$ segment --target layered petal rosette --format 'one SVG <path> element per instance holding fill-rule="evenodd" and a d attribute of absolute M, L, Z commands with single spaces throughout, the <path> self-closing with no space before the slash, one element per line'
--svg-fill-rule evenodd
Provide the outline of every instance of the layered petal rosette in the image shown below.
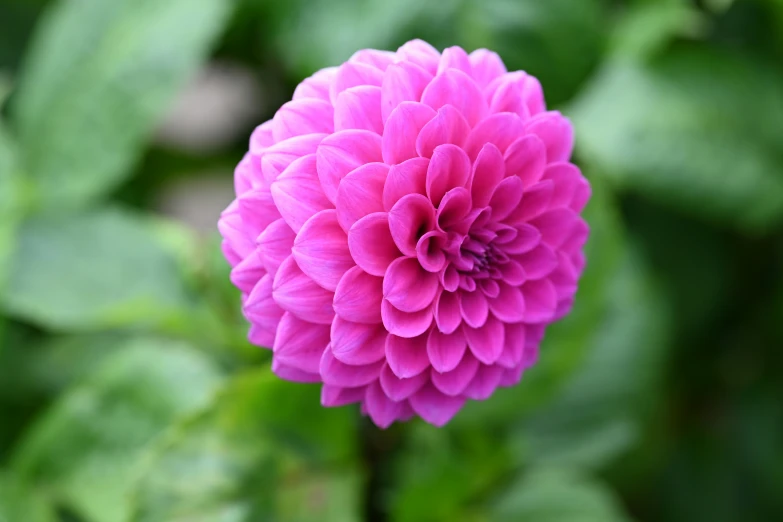
<path fill-rule="evenodd" d="M 233 283 L 242 291 L 243 310 L 250 324 L 250 342 L 273 349 L 272 371 L 285 380 L 322 383 L 322 402 L 326 407 L 355 403 L 381 428 L 416 415 L 437 426 L 446 423 L 469 399 L 486 400 L 498 386 L 512 386 L 535 361 L 546 326 L 569 312 L 585 262 L 582 250 L 589 230 L 580 213 L 590 197 L 590 186 L 570 159 L 574 138 L 571 124 L 560 113 L 546 110 L 541 84 L 526 72 L 508 72 L 497 54 L 481 49 L 469 54 L 457 46 L 440 53 L 423 41 L 411 41 L 394 52 L 361 50 L 340 66 L 319 71 L 296 87 L 292 100 L 252 133 L 249 151 L 235 171 L 236 198 L 223 213 L 219 225 Z"/>

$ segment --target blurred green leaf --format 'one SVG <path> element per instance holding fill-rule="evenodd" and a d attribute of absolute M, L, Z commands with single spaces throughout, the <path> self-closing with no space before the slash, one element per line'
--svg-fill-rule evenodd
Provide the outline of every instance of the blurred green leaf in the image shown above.
<path fill-rule="evenodd" d="M 488 520 L 495 522 L 625 522 L 630 520 L 623 512 L 614 494 L 606 486 L 590 478 L 566 469 L 544 468 L 527 473 L 523 478 L 511 486 L 508 490 L 497 502 Z"/>
<path fill-rule="evenodd" d="M 16 478 L 7 472 L 0 471 L 0 522 L 55 522 L 56 518 L 50 506 L 34 492 L 24 485 Z"/>
<path fill-rule="evenodd" d="M 60 0 L 38 26 L 19 84 L 16 115 L 25 169 L 37 184 L 41 208 L 47 209 L 77 206 L 97 197 L 117 186 L 129 173 L 153 127 L 173 95 L 203 59 L 220 31 L 233 3 L 229 0 L 113 0 Z"/>
<path fill-rule="evenodd" d="M 9 266 L 9 261 L 11 257 L 18 217 L 21 197 L 20 193 L 16 161 L 16 146 L 8 135 L 2 120 L 0 120 L 0 297 L 5 291 Z"/>
<path fill-rule="evenodd" d="M 9 313 L 40 325 L 56 329 L 94 329 L 112 326 L 142 325 L 157 326 L 174 320 L 187 312 L 189 300 L 176 261 L 167 249 L 156 240 L 146 222 L 132 213 L 114 207 L 61 218 L 38 217 L 22 224 L 19 230 L 18 245 L 12 262 L 10 285 L 2 302 Z"/>
<path fill-rule="evenodd" d="M 348 408 L 326 409 L 320 406 L 317 387 L 282 381 L 266 370 L 238 376 L 226 386 L 212 405 L 201 413 L 175 427 L 152 454 L 136 488 L 132 522 L 252 522 L 264 520 L 347 522 L 358 521 L 362 481 L 355 464 L 357 444 L 354 422 L 355 413 Z"/>
<path fill-rule="evenodd" d="M 725 53 L 703 49 L 675 51 L 646 65 L 610 61 L 575 104 L 571 110 L 577 127 L 579 150 L 595 169 L 605 174 L 618 184 L 690 212 L 742 229 L 768 228 L 783 218 L 783 155 L 780 148 L 780 130 L 783 119 L 783 80 L 775 71 L 763 65 Z"/>
<path fill-rule="evenodd" d="M 144 448 L 174 420 L 205 405 L 217 388 L 221 378 L 217 370 L 205 357 L 188 346 L 171 341 L 151 339 L 137 339 L 105 360 L 94 372 L 60 398 L 34 425 L 19 447 L 14 460 L 14 469 L 22 477 L 38 485 L 59 502 L 93 522 L 125 522 L 128 511 L 128 488 L 136 474 Z"/>

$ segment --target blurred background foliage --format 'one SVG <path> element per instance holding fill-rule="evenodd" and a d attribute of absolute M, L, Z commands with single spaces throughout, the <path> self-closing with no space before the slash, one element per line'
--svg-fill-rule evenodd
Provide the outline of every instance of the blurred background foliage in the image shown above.
<path fill-rule="evenodd" d="M 783 0 L 773 0 L 243 0 L 0 0 L 0 522 L 27 522 L 486 521 L 557 522 L 769 522 L 783 519 L 783 139 Z M 443 430 L 417 422 L 377 431 L 352 408 L 321 409 L 316 387 L 281 382 L 268 372 L 268 353 L 248 345 L 238 302 L 217 246 L 215 221 L 232 196 L 232 170 L 246 148 L 249 132 L 289 98 L 297 82 L 318 68 L 339 63 L 360 47 L 393 48 L 416 36 L 438 45 L 496 49 L 511 69 L 523 69 L 541 78 L 550 105 L 565 112 L 577 124 L 577 160 L 595 188 L 587 213 L 593 232 L 588 248 L 588 265 L 573 314 L 549 330 L 539 362 L 515 389 L 504 389 L 484 403 L 471 403 Z"/>

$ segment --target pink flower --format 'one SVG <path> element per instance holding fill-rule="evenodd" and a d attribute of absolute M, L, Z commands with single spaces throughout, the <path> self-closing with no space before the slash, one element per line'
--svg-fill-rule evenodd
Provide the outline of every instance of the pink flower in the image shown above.
<path fill-rule="evenodd" d="M 535 361 L 546 326 L 569 312 L 585 262 L 582 250 L 589 228 L 579 215 L 590 196 L 590 186 L 570 159 L 573 143 L 573 127 L 559 112 L 546 111 L 541 84 L 525 72 L 508 73 L 497 54 L 483 49 L 468 54 L 457 46 L 441 52 L 416 39 L 394 52 L 361 50 L 339 67 L 320 70 L 297 87 L 291 100 L 252 134 L 249 151 L 236 169 L 236 196 L 219 221 L 225 255 L 232 266 L 231 280 L 243 292 L 243 310 L 250 323 L 250 341 L 273 349 L 272 371 L 285 380 L 322 383 L 322 404 L 334 407 L 355 402 L 381 428 L 416 415 L 435 425 L 444 425 L 469 399 L 486 400 L 498 386 L 512 386 Z"/>

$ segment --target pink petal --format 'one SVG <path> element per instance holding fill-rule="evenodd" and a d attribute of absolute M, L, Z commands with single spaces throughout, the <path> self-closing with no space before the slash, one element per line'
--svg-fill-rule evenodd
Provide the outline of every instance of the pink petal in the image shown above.
<path fill-rule="evenodd" d="M 280 265 L 291 253 L 296 235 L 286 222 L 281 218 L 270 224 L 258 238 L 257 242 L 259 255 L 266 269 L 270 274 L 274 275 Z"/>
<path fill-rule="evenodd" d="M 333 208 L 331 203 L 325 196 L 318 181 L 316 167 L 316 157 L 313 153 L 295 161 L 285 170 L 271 186 L 271 193 L 275 203 L 283 218 L 294 231 L 298 232 L 307 220 L 320 211 Z"/>
<path fill-rule="evenodd" d="M 526 131 L 537 135 L 543 142 L 546 148 L 546 155 L 548 163 L 568 161 L 572 153 L 574 141 L 574 132 L 571 123 L 557 111 L 548 111 L 535 116 L 526 122 Z"/>
<path fill-rule="evenodd" d="M 495 145 L 491 143 L 486 143 L 479 153 L 473 166 L 473 171 L 471 185 L 471 191 L 474 208 L 479 208 L 487 206 L 496 187 L 505 176 L 505 166 L 503 156 Z"/>
<path fill-rule="evenodd" d="M 589 234 L 589 227 L 583 219 L 579 218 L 573 228 L 571 233 L 561 246 L 562 251 L 570 253 L 575 253 L 581 250 L 587 241 Z"/>
<path fill-rule="evenodd" d="M 586 179 L 582 178 L 578 183 L 573 199 L 569 207 L 576 213 L 581 213 L 589 200 L 592 194 L 591 186 Z"/>
<path fill-rule="evenodd" d="M 277 327 L 285 311 L 274 301 L 272 294 L 272 278 L 269 274 L 260 280 L 244 303 L 243 312 L 255 329 L 253 343 L 265 347 L 272 347 L 274 343 Z"/>
<path fill-rule="evenodd" d="M 275 142 L 273 135 L 273 130 L 274 124 L 273 120 L 267 120 L 267 121 L 256 127 L 252 133 L 249 142 L 249 150 L 251 154 L 258 155 L 263 152 L 266 148 L 272 146 Z"/>
<path fill-rule="evenodd" d="M 464 148 L 471 160 L 475 159 L 483 147 L 488 143 L 492 143 L 498 148 L 501 153 L 505 153 L 507 148 L 517 139 L 524 129 L 524 124 L 517 114 L 513 113 L 496 113 L 487 117 L 475 126 L 469 135 Z"/>
<path fill-rule="evenodd" d="M 381 148 L 381 138 L 373 132 L 362 130 L 348 130 L 333 134 L 322 141 L 317 150 L 317 171 L 321 186 L 326 196 L 331 202 L 335 202 L 340 182 L 348 173 L 365 164 L 382 161 Z"/>
<path fill-rule="evenodd" d="M 239 214 L 242 218 L 243 226 L 249 236 L 255 238 L 272 222 L 281 217 L 274 203 L 269 187 L 264 183 L 260 187 L 253 189 L 247 191 L 237 198 L 238 210 Z"/>
<path fill-rule="evenodd" d="M 401 417 L 404 411 L 405 407 L 404 403 L 392 401 L 383 391 L 379 383 L 375 382 L 367 387 L 365 399 L 363 405 L 367 413 L 375 424 L 382 429 L 388 428 L 393 422 Z"/>
<path fill-rule="evenodd" d="M 436 426 L 443 426 L 459 411 L 464 404 L 465 399 L 458 397 L 451 397 L 444 394 L 431 385 L 426 385 L 409 399 L 411 405 L 415 412 L 419 415 L 426 421 Z"/>
<path fill-rule="evenodd" d="M 467 347 L 467 342 L 462 332 L 454 332 L 450 334 L 445 334 L 434 328 L 430 330 L 427 342 L 427 354 L 433 369 L 440 373 L 449 372 L 455 368 L 462 359 Z"/>
<path fill-rule="evenodd" d="M 519 206 L 506 220 L 507 223 L 525 223 L 538 216 L 548 209 L 554 190 L 554 184 L 549 180 L 544 180 L 527 189 L 523 194 L 522 200 Z"/>
<path fill-rule="evenodd" d="M 301 98 L 285 103 L 277 112 L 274 117 L 273 136 L 277 143 L 291 137 L 315 133 L 332 133 L 334 129 L 333 121 L 334 115 L 331 103 L 315 98 Z"/>
<path fill-rule="evenodd" d="M 337 316 L 332 324 L 331 329 L 331 349 L 335 358 L 343 363 L 356 366 L 374 363 L 384 358 L 387 333 L 380 324 L 370 325 L 349 322 Z"/>
<path fill-rule="evenodd" d="M 558 208 L 550 211 L 535 218 L 530 223 L 540 231 L 542 238 L 542 242 L 555 249 L 561 246 L 574 230 L 577 225 L 579 218 L 573 211 L 568 208 Z"/>
<path fill-rule="evenodd" d="M 456 69 L 447 69 L 435 77 L 427 86 L 422 95 L 422 102 L 436 110 L 447 104 L 453 105 L 465 118 L 470 126 L 475 126 L 486 115 L 488 108 L 481 91 L 473 80 L 465 73 Z"/>
<path fill-rule="evenodd" d="M 504 282 L 499 282 L 500 291 L 497 298 L 489 299 L 489 307 L 495 317 L 504 322 L 519 322 L 526 318 L 526 303 L 522 291 L 518 287 L 510 285 Z M 489 364 L 489 362 L 481 361 Z"/>
<path fill-rule="evenodd" d="M 231 269 L 230 280 L 240 291 L 247 293 L 252 290 L 263 276 L 267 273 L 265 268 L 257 251 L 251 253 L 244 259 Z"/>
<path fill-rule="evenodd" d="M 552 282 L 547 279 L 543 279 L 535 281 L 528 281 L 522 288 L 526 305 L 525 318 L 525 322 L 534 323 L 538 323 L 550 321 L 554 316 L 557 305 L 557 293 Z"/>
<path fill-rule="evenodd" d="M 419 194 L 410 194 L 401 198 L 393 207 L 388 214 L 388 225 L 394 242 L 401 252 L 408 256 L 416 256 L 416 244 L 422 236 L 433 229 L 435 225 L 435 211 L 429 199 Z"/>
<path fill-rule="evenodd" d="M 319 286 L 299 268 L 292 255 L 282 263 L 275 276 L 273 284 L 273 297 L 280 307 L 303 319 L 320 324 L 330 324 L 334 316 L 334 312 L 332 307 L 333 293 Z"/>
<path fill-rule="evenodd" d="M 452 396 L 461 396 L 465 389 L 473 379 L 480 365 L 479 361 L 469 352 L 465 352 L 464 356 L 454 369 L 450 371 L 441 373 L 432 368 L 430 375 L 433 384 L 438 390 L 447 395 Z"/>
<path fill-rule="evenodd" d="M 446 234 L 440 231 L 434 230 L 423 235 L 419 240 L 416 246 L 416 252 L 417 258 L 422 267 L 429 272 L 438 273 L 444 268 L 447 261 L 445 256 L 444 249 L 446 238 Z"/>
<path fill-rule="evenodd" d="M 521 285 L 528 278 L 520 263 L 510 259 L 508 262 L 499 266 L 503 281 L 510 285 L 515 286 Z M 491 297 L 497 297 L 499 294 L 499 290 L 497 295 Z"/>
<path fill-rule="evenodd" d="M 426 183 L 427 195 L 435 206 L 439 205 L 442 198 L 448 191 L 456 187 L 466 187 L 471 173 L 471 161 L 462 149 L 452 144 L 445 144 L 437 147 L 433 153 L 427 172 Z"/>
<path fill-rule="evenodd" d="M 461 315 L 467 325 L 473 328 L 479 328 L 485 324 L 487 320 L 489 310 L 486 296 L 478 289 L 472 292 L 460 292 L 460 309 Z"/>
<path fill-rule="evenodd" d="M 466 397 L 476 400 L 484 400 L 490 397 L 500 383 L 505 371 L 505 368 L 495 365 L 489 366 L 485 365 L 481 365 L 478 369 L 474 377 L 463 392 Z"/>
<path fill-rule="evenodd" d="M 537 246 L 541 240 L 541 235 L 537 228 L 528 224 L 517 225 L 516 231 L 516 235 L 512 240 L 502 244 L 503 251 L 507 254 L 521 254 L 529 252 Z"/>
<path fill-rule="evenodd" d="M 479 287 L 486 297 L 493 298 L 497 297 L 499 294 L 499 286 L 497 281 L 493 279 L 484 279 L 479 282 Z M 507 262 L 503 265 L 508 264 Z"/>
<path fill-rule="evenodd" d="M 375 86 L 380 87 L 382 84 L 384 73 L 376 67 L 356 61 L 348 61 L 338 67 L 334 80 L 332 81 L 329 94 L 331 103 L 337 108 L 339 96 L 346 90 L 359 86 Z"/>
<path fill-rule="evenodd" d="M 366 216 L 354 223 L 348 234 L 348 244 L 351 255 L 356 263 L 367 273 L 377 276 L 383 276 L 390 263 L 401 255 L 395 244 L 389 229 L 389 219 L 386 213 L 377 212 Z"/>
<path fill-rule="evenodd" d="M 390 168 L 382 163 L 369 163 L 359 167 L 346 176 L 340 183 L 335 204 L 337 211 L 338 220 L 343 230 L 348 231 L 354 223 L 363 217 L 371 213 L 384 211 L 382 200 L 384 185 Z"/>
<path fill-rule="evenodd" d="M 242 159 L 236 167 L 234 171 L 234 182 L 235 194 L 239 196 L 252 189 L 254 184 L 258 182 L 258 180 L 263 179 L 263 170 L 260 166 L 259 158 L 249 152 L 244 155 Z M 263 148 L 259 147 L 259 152 L 263 151 Z M 251 148 L 253 139 L 251 135 Z M 254 133 L 258 132 L 258 127 Z"/>
<path fill-rule="evenodd" d="M 405 101 L 401 103 L 391 112 L 383 130 L 382 151 L 383 161 L 390 165 L 396 164 L 417 156 L 416 147 L 416 140 L 422 128 L 436 116 L 436 112 L 425 104 Z"/>
<path fill-rule="evenodd" d="M 321 359 L 319 369 L 321 377 L 324 383 L 328 385 L 349 388 L 353 388 L 367 385 L 377 380 L 384 362 L 382 360 L 372 364 L 357 366 L 359 365 L 348 365 L 341 362 L 334 357 L 331 347 L 327 347 L 324 351 Z"/>
<path fill-rule="evenodd" d="M 357 387 L 349 388 L 324 384 L 321 389 L 321 404 L 326 407 L 338 407 L 358 402 L 364 399 L 366 391 L 366 387 Z"/>
<path fill-rule="evenodd" d="M 394 52 L 371 49 L 363 49 L 358 51 L 357 51 L 349 58 L 348 62 L 356 62 L 372 66 L 384 72 L 396 59 L 396 55 Z"/>
<path fill-rule="evenodd" d="M 412 338 L 421 335 L 427 331 L 432 324 L 433 316 L 433 307 L 431 306 L 420 311 L 412 313 L 403 312 L 394 307 L 389 301 L 383 300 L 381 306 L 381 313 L 383 324 L 388 332 L 397 336 L 407 338 Z"/>
<path fill-rule="evenodd" d="M 453 264 L 448 264 L 444 270 L 440 274 L 440 280 L 443 287 L 447 292 L 454 292 L 458 288 L 459 284 L 459 274 L 456 268 Z"/>
<path fill-rule="evenodd" d="M 495 317 L 490 316 L 482 327 L 478 328 L 472 328 L 467 325 L 463 325 L 462 330 L 472 354 L 481 362 L 485 364 L 494 364 L 501 355 L 504 343 L 504 327 L 502 321 Z"/>
<path fill-rule="evenodd" d="M 436 49 L 426 42 L 419 39 L 414 39 L 401 46 L 397 51 L 397 56 L 402 60 L 412 62 L 433 74 L 436 72 L 440 57 L 440 53 Z"/>
<path fill-rule="evenodd" d="M 383 280 L 383 290 L 384 298 L 396 308 L 401 311 L 410 313 L 420 311 L 431 306 L 439 288 L 439 283 L 437 275 L 423 269 L 416 258 L 401 257 L 390 263 Z"/>
<path fill-rule="evenodd" d="M 265 149 L 260 155 L 263 171 L 263 178 L 269 183 L 275 180 L 293 161 L 309 154 L 314 153 L 321 142 L 327 135 L 322 133 L 316 133 L 293 137 L 274 144 Z"/>
<path fill-rule="evenodd" d="M 388 335 L 386 342 L 386 360 L 393 373 L 400 379 L 410 378 L 423 372 L 430 364 L 427 352 L 427 335 L 422 335 L 412 338 L 406 338 L 393 335 Z"/>
<path fill-rule="evenodd" d="M 448 103 L 439 109 L 437 115 L 422 128 L 418 136 L 416 143 L 416 149 L 419 155 L 423 157 L 431 157 L 435 148 L 440 145 L 449 143 L 462 147 L 470 131 L 470 127 L 464 117 L 456 108 Z"/>
<path fill-rule="evenodd" d="M 502 180 L 495 190 L 490 201 L 489 205 L 492 209 L 492 218 L 497 221 L 501 221 L 511 214 L 518 206 L 522 198 L 523 192 L 523 184 L 521 179 L 512 175 Z"/>
<path fill-rule="evenodd" d="M 329 325 L 315 324 L 300 319 L 287 311 L 281 318 L 277 331 L 273 348 L 274 358 L 289 367 L 298 369 L 305 372 L 317 374 L 319 370 L 320 360 L 325 347 L 329 344 L 330 334 L 330 329 Z"/>
<path fill-rule="evenodd" d="M 488 86 L 485 91 L 492 112 L 515 112 L 525 119 L 544 110 L 543 92 L 537 79 L 521 71 L 516 71 L 499 77 Z"/>
<path fill-rule="evenodd" d="M 386 395 L 391 399 L 395 401 L 401 401 L 406 399 L 421 388 L 429 380 L 429 376 L 428 372 L 422 372 L 410 378 L 401 379 L 395 375 L 387 363 L 382 368 L 379 381 L 382 388 Z"/>
<path fill-rule="evenodd" d="M 504 348 L 502 353 L 496 364 L 509 368 L 514 368 L 520 365 L 524 354 L 526 337 L 526 326 L 521 323 L 508 323 L 504 325 L 505 327 Z"/>
<path fill-rule="evenodd" d="M 550 204 L 550 208 L 565 207 L 570 205 L 583 178 L 579 169 L 574 165 L 570 163 L 554 163 L 547 166 L 544 172 L 543 179 L 547 179 L 552 181 L 554 185 L 554 192 Z"/>
<path fill-rule="evenodd" d="M 514 257 L 521 265 L 525 272 L 528 280 L 536 280 L 541 279 L 549 275 L 557 267 L 558 261 L 557 256 L 553 250 L 544 244 L 539 244 L 538 246 L 526 253 Z"/>
<path fill-rule="evenodd" d="M 354 266 L 345 273 L 336 288 L 333 305 L 336 315 L 346 320 L 357 323 L 376 324 L 381 322 L 380 312 L 382 297 L 382 278 L 371 275 L 365 272 L 359 266 Z"/>
<path fill-rule="evenodd" d="M 407 160 L 401 163 L 391 166 L 386 179 L 383 194 L 383 202 L 384 210 L 389 211 L 399 199 L 409 194 L 417 194 L 426 195 L 426 188 L 425 184 L 427 169 L 430 161 L 426 158 L 415 157 Z"/>
<path fill-rule="evenodd" d="M 319 285 L 328 290 L 334 291 L 346 271 L 355 265 L 348 249 L 347 236 L 337 223 L 337 210 L 324 210 L 315 215 L 306 222 L 296 237 L 292 251 L 293 256 L 297 263 L 304 273 Z"/>
<path fill-rule="evenodd" d="M 506 73 L 506 68 L 500 57 L 494 52 L 484 49 L 478 49 L 469 54 L 469 58 L 473 72 L 472 76 L 480 88 L 484 88 L 498 77 Z"/>
<path fill-rule="evenodd" d="M 303 80 L 296 88 L 293 95 L 294 100 L 302 98 L 314 98 L 326 101 L 330 101 L 329 94 L 329 89 L 337 71 L 337 67 L 329 67 L 318 71 L 311 76 Z"/>
<path fill-rule="evenodd" d="M 432 79 L 433 75 L 415 64 L 408 62 L 401 62 L 392 65 L 386 70 L 382 84 L 381 105 L 382 118 L 385 125 L 394 110 L 402 103 L 406 101 L 415 102 L 420 102 L 423 90 Z"/>
<path fill-rule="evenodd" d="M 517 140 L 509 146 L 505 154 L 506 174 L 510 176 L 518 176 L 523 182 L 525 188 L 530 187 L 539 181 L 543 175 L 546 164 L 546 151 L 544 147 L 544 143 L 535 135 L 529 135 Z"/>
<path fill-rule="evenodd" d="M 462 321 L 460 306 L 459 294 L 454 292 L 444 291 L 436 302 L 434 311 L 436 323 L 439 329 L 442 333 L 449 334 L 453 332 L 458 328 Z"/>
<path fill-rule="evenodd" d="M 271 368 L 272 372 L 280 378 L 286 380 L 293 382 L 306 383 L 314 383 L 322 381 L 318 373 L 305 372 L 297 368 L 289 366 L 273 357 Z"/>
<path fill-rule="evenodd" d="M 473 75 L 472 67 L 467 53 L 461 48 L 457 46 L 453 46 L 443 50 L 438 66 L 437 74 L 441 74 L 449 69 L 455 69 L 460 71 L 469 76 Z"/>
<path fill-rule="evenodd" d="M 334 127 L 336 132 L 352 129 L 368 130 L 379 135 L 383 133 L 383 125 L 380 108 L 381 100 L 381 87 L 369 86 L 357 86 L 344 91 L 338 96 L 334 108 Z"/>
<path fill-rule="evenodd" d="M 441 200 L 436 215 L 436 221 L 441 229 L 462 234 L 467 234 L 470 225 L 466 219 L 471 210 L 472 199 L 469 191 L 463 187 L 456 187 L 448 191 Z"/>

